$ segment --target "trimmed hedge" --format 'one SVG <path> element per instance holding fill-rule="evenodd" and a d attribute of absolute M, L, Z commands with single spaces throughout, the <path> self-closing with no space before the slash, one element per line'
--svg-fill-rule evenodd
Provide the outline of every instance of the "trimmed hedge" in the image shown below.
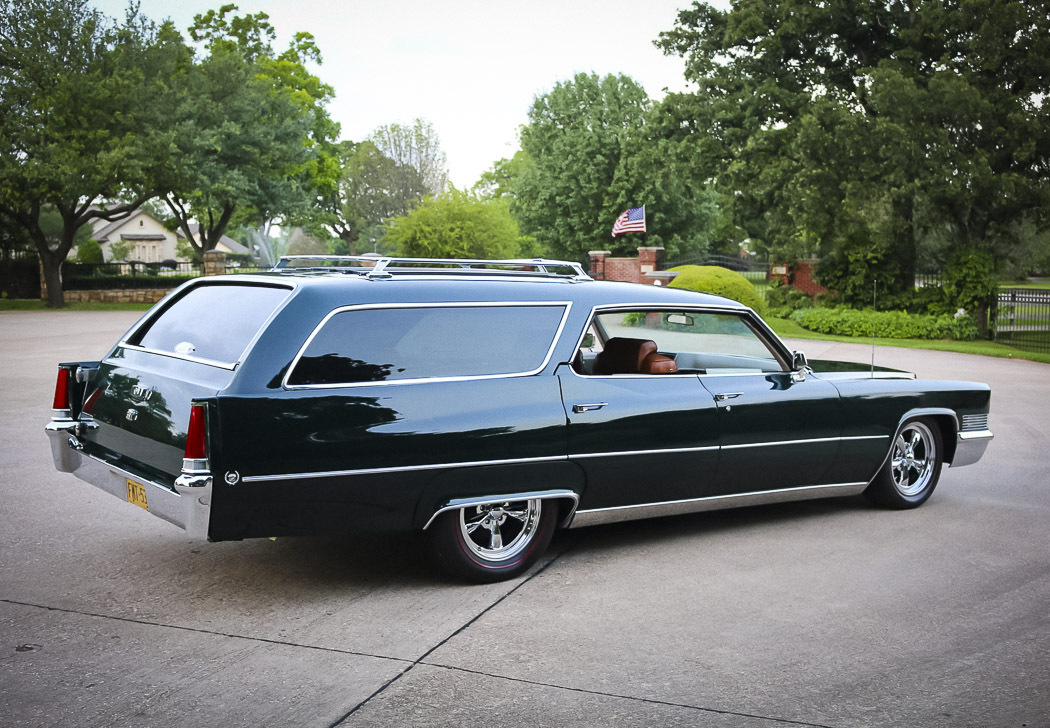
<path fill-rule="evenodd" d="M 906 313 L 897 311 L 891 312 L 878 312 L 870 310 L 856 310 L 844 308 L 811 308 L 794 311 L 788 318 L 804 328 L 820 333 L 854 337 L 876 337 L 894 339 L 942 339 L 973 340 L 977 338 L 978 332 L 973 319 L 967 315 L 957 319 L 947 314 L 938 316 Z"/>
<path fill-rule="evenodd" d="M 669 269 L 680 273 L 669 283 L 669 287 L 691 290 L 725 297 L 742 303 L 761 313 L 765 306 L 764 302 L 758 294 L 751 282 L 738 273 L 719 266 L 684 265 Z"/>

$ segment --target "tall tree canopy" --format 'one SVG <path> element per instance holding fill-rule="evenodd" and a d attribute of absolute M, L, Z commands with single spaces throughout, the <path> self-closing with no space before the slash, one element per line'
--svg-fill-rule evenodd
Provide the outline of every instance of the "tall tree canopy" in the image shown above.
<path fill-rule="evenodd" d="M 199 253 L 214 249 L 237 211 L 250 216 L 263 228 L 268 220 L 282 216 L 292 221 L 306 216 L 318 194 L 334 186 L 338 174 L 331 143 L 339 128 L 328 118 L 325 106 L 333 91 L 304 69 L 306 60 L 321 61 L 311 36 L 299 33 L 285 53 L 276 56 L 271 43 L 275 33 L 264 13 L 235 17 L 236 5 L 227 5 L 196 17 L 189 36 L 201 46 L 199 56 L 180 78 L 174 118 L 177 152 L 165 198 L 183 234 Z"/>
<path fill-rule="evenodd" d="M 848 296 L 870 295 L 872 276 L 891 289 L 911 290 L 922 243 L 948 242 L 942 256 L 950 271 L 978 266 L 994 275 L 993 254 L 1004 255 L 1021 233 L 1022 223 L 1045 227 L 1050 203 L 1050 127 L 1045 97 L 1050 93 L 1050 4 L 1043 0 L 834 0 L 816 4 L 805 0 L 736 0 L 728 11 L 700 2 L 679 14 L 676 27 L 660 36 L 659 46 L 686 59 L 686 76 L 698 84 L 699 92 L 667 99 L 678 140 L 690 139 L 698 173 L 717 179 L 720 190 L 732 201 L 735 223 L 767 250 L 784 255 L 820 251 L 822 279 Z"/>
<path fill-rule="evenodd" d="M 181 39 L 168 26 L 158 30 L 131 11 L 123 22 L 116 23 L 89 7 L 86 0 L 0 0 L 0 213 L 20 226 L 32 239 L 41 260 L 50 307 L 63 306 L 61 268 L 80 228 L 95 219 L 117 220 L 160 191 L 172 138 L 163 121 L 164 105 L 142 100 L 167 97 L 166 81 L 178 60 Z M 61 218 L 61 232 L 48 235 L 46 218 L 50 209 Z"/>
<path fill-rule="evenodd" d="M 448 179 L 446 155 L 442 150 L 438 136 L 432 125 L 423 119 L 417 118 L 410 125 L 392 124 L 381 126 L 371 133 L 368 140 L 374 144 L 384 156 L 394 161 L 399 170 L 403 170 L 406 176 L 404 183 L 407 188 L 416 183 L 414 177 L 421 177 L 427 193 L 431 195 L 438 195 L 444 192 Z"/>
<path fill-rule="evenodd" d="M 627 254 L 641 244 L 665 246 L 672 257 L 704 249 L 714 215 L 710 194 L 681 170 L 666 141 L 650 134 L 652 106 L 644 89 L 629 77 L 579 74 L 570 81 L 558 83 L 553 90 L 536 98 L 529 112 L 529 122 L 521 131 L 522 149 L 533 162 L 524 166 L 514 185 L 512 210 L 523 228 L 554 255 L 585 261 L 589 249 L 606 248 Z M 613 221 L 624 209 L 646 204 L 649 234 L 610 238 Z"/>
<path fill-rule="evenodd" d="M 374 143 L 367 141 L 356 143 L 345 141 L 339 145 L 338 156 L 341 167 L 338 181 L 323 199 L 323 204 L 329 214 L 327 226 L 341 241 L 344 249 L 337 252 L 356 254 L 360 238 L 368 241 L 382 237 L 382 225 L 385 220 L 407 214 L 427 193 L 423 177 L 414 167 L 401 165 L 383 154 Z"/>

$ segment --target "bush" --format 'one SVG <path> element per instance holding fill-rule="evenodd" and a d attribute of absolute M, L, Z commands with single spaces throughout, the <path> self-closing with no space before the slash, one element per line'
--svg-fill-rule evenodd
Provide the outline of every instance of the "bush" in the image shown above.
<path fill-rule="evenodd" d="M 856 337 L 877 337 L 893 339 L 945 339 L 972 340 L 977 337 L 977 328 L 972 318 L 968 316 L 956 318 L 950 315 L 933 316 L 900 312 L 877 312 L 870 310 L 861 311 L 844 308 L 813 308 L 794 311 L 788 318 L 806 329 L 820 333 Z"/>
<path fill-rule="evenodd" d="M 76 263 L 91 264 L 100 264 L 104 262 L 104 255 L 100 243 L 92 238 L 89 239 L 77 245 L 77 249 L 75 259 Z"/>
<path fill-rule="evenodd" d="M 773 279 L 770 283 L 766 296 L 766 305 L 772 308 L 783 309 L 790 311 L 814 307 L 813 298 L 804 292 L 788 285 L 783 284 L 780 279 Z"/>
<path fill-rule="evenodd" d="M 740 274 L 719 266 L 707 266 L 685 265 L 670 269 L 680 274 L 670 282 L 669 287 L 684 289 L 726 297 L 744 304 L 761 313 L 765 305 L 752 284 Z"/>

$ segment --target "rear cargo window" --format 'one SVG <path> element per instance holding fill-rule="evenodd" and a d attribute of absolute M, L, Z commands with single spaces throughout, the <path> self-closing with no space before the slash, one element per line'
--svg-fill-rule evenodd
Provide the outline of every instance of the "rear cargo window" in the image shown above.
<path fill-rule="evenodd" d="M 211 284 L 193 287 L 168 307 L 129 343 L 151 350 L 227 364 L 236 363 L 263 324 L 291 292 L 289 288 L 254 285 Z"/>
<path fill-rule="evenodd" d="M 350 309 L 338 312 L 331 316 L 311 339 L 288 378 L 288 385 L 332 385 L 397 380 L 526 374 L 543 368 L 555 339 L 567 307 L 560 305 L 443 306 Z"/>

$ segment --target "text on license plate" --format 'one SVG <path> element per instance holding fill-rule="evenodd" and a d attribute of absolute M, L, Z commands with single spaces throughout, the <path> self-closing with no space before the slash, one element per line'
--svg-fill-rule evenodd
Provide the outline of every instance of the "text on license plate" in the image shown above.
<path fill-rule="evenodd" d="M 146 491 L 144 485 L 130 479 L 126 479 L 127 489 L 127 501 L 148 511 L 148 507 Z"/>

